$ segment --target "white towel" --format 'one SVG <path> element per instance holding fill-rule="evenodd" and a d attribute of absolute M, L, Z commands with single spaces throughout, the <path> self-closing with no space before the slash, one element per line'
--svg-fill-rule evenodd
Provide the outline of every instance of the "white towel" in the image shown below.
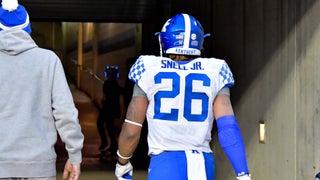
<path fill-rule="evenodd" d="M 189 150 L 191 151 L 185 151 L 185 152 L 187 159 L 187 160 L 188 180 L 207 180 L 206 176 L 205 165 L 205 161 L 202 152 L 197 151 L 193 150 Z"/>

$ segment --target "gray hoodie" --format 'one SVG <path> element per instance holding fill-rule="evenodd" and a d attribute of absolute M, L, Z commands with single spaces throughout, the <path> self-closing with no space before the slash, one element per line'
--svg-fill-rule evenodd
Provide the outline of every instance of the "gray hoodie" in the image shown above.
<path fill-rule="evenodd" d="M 0 178 L 11 177 L 50 177 L 56 175 L 56 155 L 54 147 L 57 140 L 57 130 L 66 147 L 71 164 L 78 164 L 82 162 L 81 151 L 84 139 L 78 119 L 78 112 L 74 104 L 72 96 L 64 72 L 61 62 L 57 55 L 52 51 L 40 48 L 34 42 L 29 34 L 22 30 L 6 30 L 0 32 Z"/>

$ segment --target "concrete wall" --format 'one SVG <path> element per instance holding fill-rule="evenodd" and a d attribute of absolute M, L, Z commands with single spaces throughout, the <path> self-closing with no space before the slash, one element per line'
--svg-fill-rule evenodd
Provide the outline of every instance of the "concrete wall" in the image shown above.
<path fill-rule="evenodd" d="M 320 135 L 320 118 L 319 114 L 320 100 L 320 80 L 319 82 L 320 73 L 319 69 L 320 65 L 320 17 L 320 1 L 312 1 L 308 0 L 306 1 L 300 1 L 297 4 L 297 12 L 300 16 L 300 19 L 298 20 L 296 25 L 297 29 L 297 40 L 296 44 L 297 48 L 296 54 L 297 58 L 296 94 L 297 95 L 296 110 L 296 163 L 297 179 L 307 179 L 311 178 L 313 174 L 320 171 L 320 143 L 319 139 Z"/>
<path fill-rule="evenodd" d="M 319 67 L 320 47 L 320 1 L 306 0 L 284 0 L 236 1 L 217 0 L 212 3 L 213 40 L 214 54 L 218 57 L 226 59 L 234 73 L 236 83 L 235 87 L 230 91 L 238 121 L 245 141 L 249 166 L 253 179 L 266 180 L 272 179 L 281 180 L 300 180 L 313 179 L 316 172 L 320 171 L 320 143 L 318 139 L 320 135 L 319 127 L 320 83 L 318 79 L 320 75 Z M 220 147 L 215 145 L 215 149 L 217 172 L 217 180 L 234 179 L 234 173 L 230 164 Z M 258 127 L 260 119 L 266 122 L 266 143 L 259 143 L 258 138 L 259 131 Z"/>

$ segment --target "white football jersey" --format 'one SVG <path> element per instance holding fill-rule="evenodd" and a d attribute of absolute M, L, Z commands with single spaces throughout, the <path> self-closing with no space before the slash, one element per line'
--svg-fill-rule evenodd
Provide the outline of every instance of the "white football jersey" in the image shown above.
<path fill-rule="evenodd" d="M 158 154 L 164 151 L 171 151 L 198 150 L 204 152 L 212 152 L 209 143 L 211 140 L 211 131 L 214 117 L 213 112 L 213 102 L 218 92 L 224 87 L 229 87 L 233 86 L 234 82 L 233 76 L 226 62 L 223 60 L 212 58 L 199 58 L 189 61 L 181 61 L 177 62 L 165 57 L 149 56 L 140 56 L 131 69 L 128 76 L 133 81 L 146 93 L 149 103 L 146 116 L 148 123 L 148 138 L 149 154 Z"/>

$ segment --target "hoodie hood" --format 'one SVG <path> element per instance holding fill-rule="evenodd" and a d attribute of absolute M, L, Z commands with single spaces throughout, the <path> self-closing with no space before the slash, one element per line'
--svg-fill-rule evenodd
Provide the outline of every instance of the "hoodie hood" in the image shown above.
<path fill-rule="evenodd" d="M 0 31 L 0 51 L 10 55 L 16 55 L 21 53 L 25 51 L 33 48 L 38 47 L 29 34 L 23 30 L 7 30 L 5 31 Z"/>

